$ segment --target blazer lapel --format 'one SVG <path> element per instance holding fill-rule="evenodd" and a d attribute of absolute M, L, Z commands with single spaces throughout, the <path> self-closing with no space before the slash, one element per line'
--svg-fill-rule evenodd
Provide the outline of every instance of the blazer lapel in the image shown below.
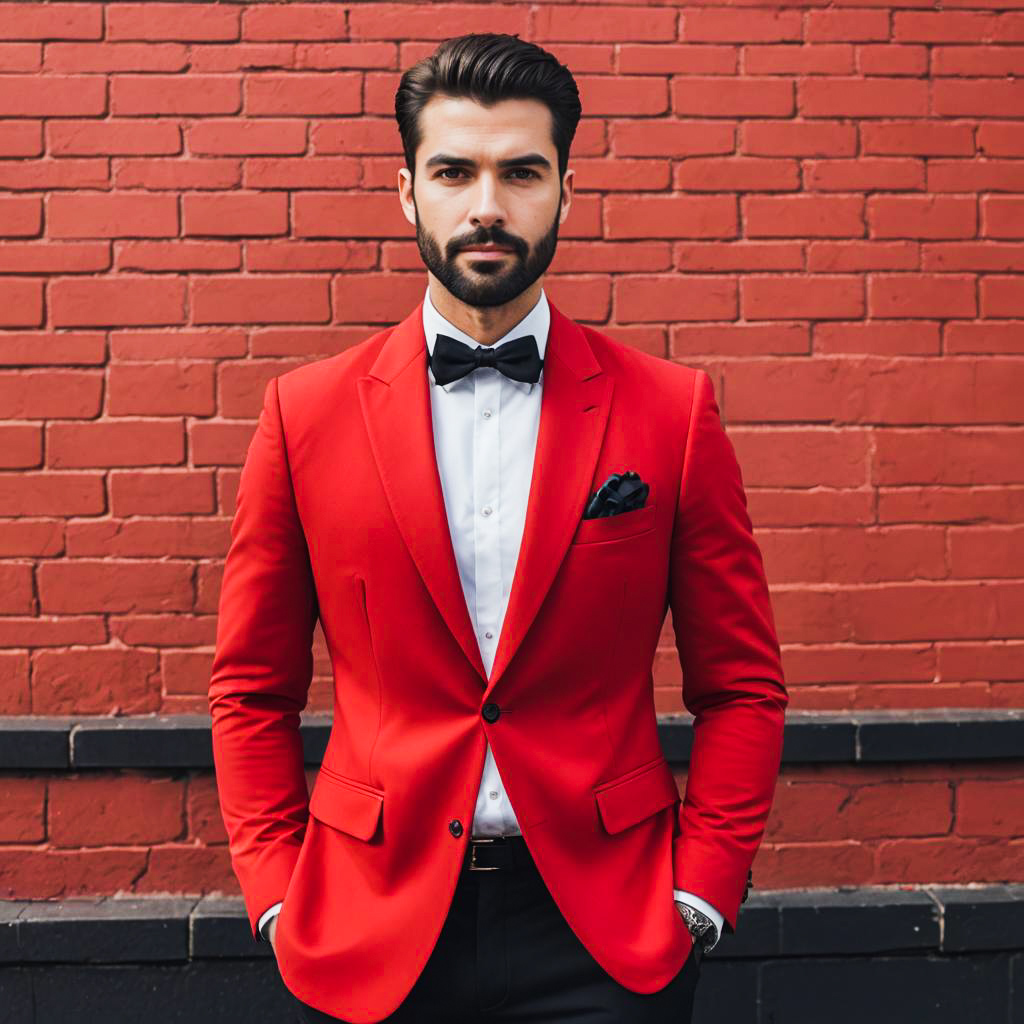
<path fill-rule="evenodd" d="M 485 693 L 490 694 L 520 647 L 551 586 L 583 514 L 603 440 L 611 405 L 614 378 L 602 371 L 582 329 L 549 301 L 551 318 L 542 378 L 543 384 L 539 429 L 523 536 L 499 643 Z"/>
<path fill-rule="evenodd" d="M 525 638 L 565 556 L 585 507 L 610 411 L 613 379 L 602 371 L 581 328 L 549 302 L 551 318 L 544 364 L 540 422 L 523 536 L 499 643 L 488 681 L 458 573 L 434 447 L 427 369 L 427 351 L 422 322 L 422 302 L 393 330 L 368 373 L 358 381 L 359 397 L 372 451 L 393 516 L 413 560 L 444 621 L 490 693 Z"/>
<path fill-rule="evenodd" d="M 421 301 L 408 317 L 395 327 L 367 375 L 357 381 L 361 407 L 373 455 L 394 519 L 412 558 L 443 619 L 481 679 L 487 678 L 459 576 L 440 480 L 434 444 L 427 370 L 427 348 L 423 329 Z"/>

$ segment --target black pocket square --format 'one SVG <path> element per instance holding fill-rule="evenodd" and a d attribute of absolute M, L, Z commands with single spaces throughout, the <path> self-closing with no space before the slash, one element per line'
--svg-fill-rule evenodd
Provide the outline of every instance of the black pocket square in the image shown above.
<path fill-rule="evenodd" d="M 612 473 L 588 500 L 582 519 L 588 519 L 611 516 L 644 507 L 650 489 L 649 484 L 643 482 L 635 471 L 625 471 L 621 473 Z"/>

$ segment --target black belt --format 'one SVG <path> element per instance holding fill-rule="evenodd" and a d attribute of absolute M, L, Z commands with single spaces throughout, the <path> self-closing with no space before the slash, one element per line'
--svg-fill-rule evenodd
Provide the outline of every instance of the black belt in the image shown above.
<path fill-rule="evenodd" d="M 536 867 L 522 835 L 505 835 L 490 837 L 471 837 L 468 843 L 466 855 L 463 864 L 463 871 L 472 871 Z"/>

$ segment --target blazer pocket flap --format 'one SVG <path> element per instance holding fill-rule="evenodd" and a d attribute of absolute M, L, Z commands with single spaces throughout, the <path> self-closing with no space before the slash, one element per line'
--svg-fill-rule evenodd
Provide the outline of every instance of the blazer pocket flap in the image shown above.
<path fill-rule="evenodd" d="M 662 756 L 658 759 L 595 787 L 594 792 L 601 819 L 607 832 L 617 833 L 647 818 L 656 812 L 675 803 L 679 798 L 678 788 L 670 767 Z"/>
<path fill-rule="evenodd" d="M 328 773 L 321 767 L 309 803 L 309 813 L 319 821 L 362 840 L 369 840 L 375 833 L 382 811 L 383 793 L 373 787 Z"/>

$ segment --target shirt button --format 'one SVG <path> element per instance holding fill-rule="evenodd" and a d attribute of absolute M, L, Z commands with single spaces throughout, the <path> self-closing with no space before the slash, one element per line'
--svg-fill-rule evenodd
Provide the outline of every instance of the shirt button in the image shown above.
<path fill-rule="evenodd" d="M 499 792 L 491 790 L 488 794 L 491 799 L 497 799 L 498 797 L 498 793 Z"/>
<path fill-rule="evenodd" d="M 482 411 L 482 416 L 489 419 L 492 415 L 492 411 L 490 409 L 486 409 Z"/>
<path fill-rule="evenodd" d="M 484 636 L 489 639 L 493 638 L 493 632 L 489 630 L 484 632 Z"/>
<path fill-rule="evenodd" d="M 483 507 L 481 511 L 484 516 L 488 516 L 492 514 L 493 508 L 489 505 Z"/>

